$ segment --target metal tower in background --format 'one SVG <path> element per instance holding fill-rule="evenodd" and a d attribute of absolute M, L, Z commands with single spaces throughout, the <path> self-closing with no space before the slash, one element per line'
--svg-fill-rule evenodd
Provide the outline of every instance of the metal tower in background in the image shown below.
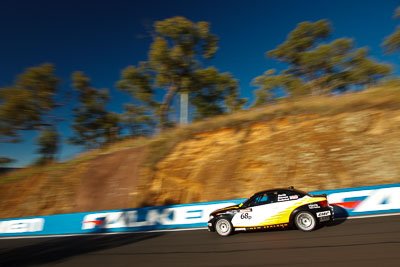
<path fill-rule="evenodd" d="M 181 93 L 180 94 L 180 123 L 181 125 L 185 125 L 188 124 L 188 92 L 183 92 Z"/>

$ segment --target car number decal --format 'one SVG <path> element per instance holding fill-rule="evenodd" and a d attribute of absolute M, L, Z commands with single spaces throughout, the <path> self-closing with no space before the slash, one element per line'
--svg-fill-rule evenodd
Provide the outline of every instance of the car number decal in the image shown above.
<path fill-rule="evenodd" d="M 251 219 L 252 218 L 248 213 L 244 213 L 242 214 L 241 214 L 240 218 L 243 219 Z"/>

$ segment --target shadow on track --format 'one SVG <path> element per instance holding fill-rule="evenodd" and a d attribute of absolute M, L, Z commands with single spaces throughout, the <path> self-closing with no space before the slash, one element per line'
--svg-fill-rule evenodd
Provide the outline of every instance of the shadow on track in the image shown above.
<path fill-rule="evenodd" d="M 334 226 L 341 224 L 345 222 L 349 216 L 348 211 L 339 205 L 331 204 L 334 210 L 334 220 L 326 224 L 325 225 L 329 227 Z"/>
<path fill-rule="evenodd" d="M 27 246 L 1 251 L 0 266 L 27 266 L 41 264 L 56 263 L 71 257 L 100 250 L 118 247 L 158 237 L 163 234 L 159 233 L 148 233 L 144 234 L 129 234 L 103 235 L 64 237 L 49 240 L 39 243 Z"/>

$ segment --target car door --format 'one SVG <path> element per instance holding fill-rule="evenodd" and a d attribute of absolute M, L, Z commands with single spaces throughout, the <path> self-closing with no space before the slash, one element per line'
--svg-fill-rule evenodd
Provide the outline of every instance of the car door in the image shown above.
<path fill-rule="evenodd" d="M 284 223 L 288 223 L 289 221 L 291 212 L 301 204 L 303 195 L 300 194 L 296 192 L 286 191 L 287 190 L 276 191 L 277 199 L 277 200 L 275 204 L 275 208 L 277 212 L 275 217 L 276 219 L 275 223 L 277 224 Z"/>
<path fill-rule="evenodd" d="M 244 207 L 238 210 L 238 213 L 235 214 L 231 221 L 234 227 L 250 227 L 274 224 L 274 216 L 276 213 L 274 205 L 276 201 L 276 195 L 270 192 L 262 193 L 253 197 L 246 207 Z"/>

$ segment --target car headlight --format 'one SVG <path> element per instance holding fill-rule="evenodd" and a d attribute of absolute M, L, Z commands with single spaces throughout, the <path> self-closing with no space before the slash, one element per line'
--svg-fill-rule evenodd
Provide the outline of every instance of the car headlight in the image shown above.
<path fill-rule="evenodd" d="M 215 217 L 212 215 L 211 215 L 209 216 L 209 220 L 211 220 Z"/>
<path fill-rule="evenodd" d="M 225 214 L 235 214 L 239 211 L 235 210 L 229 210 L 225 212 L 227 213 Z"/>

